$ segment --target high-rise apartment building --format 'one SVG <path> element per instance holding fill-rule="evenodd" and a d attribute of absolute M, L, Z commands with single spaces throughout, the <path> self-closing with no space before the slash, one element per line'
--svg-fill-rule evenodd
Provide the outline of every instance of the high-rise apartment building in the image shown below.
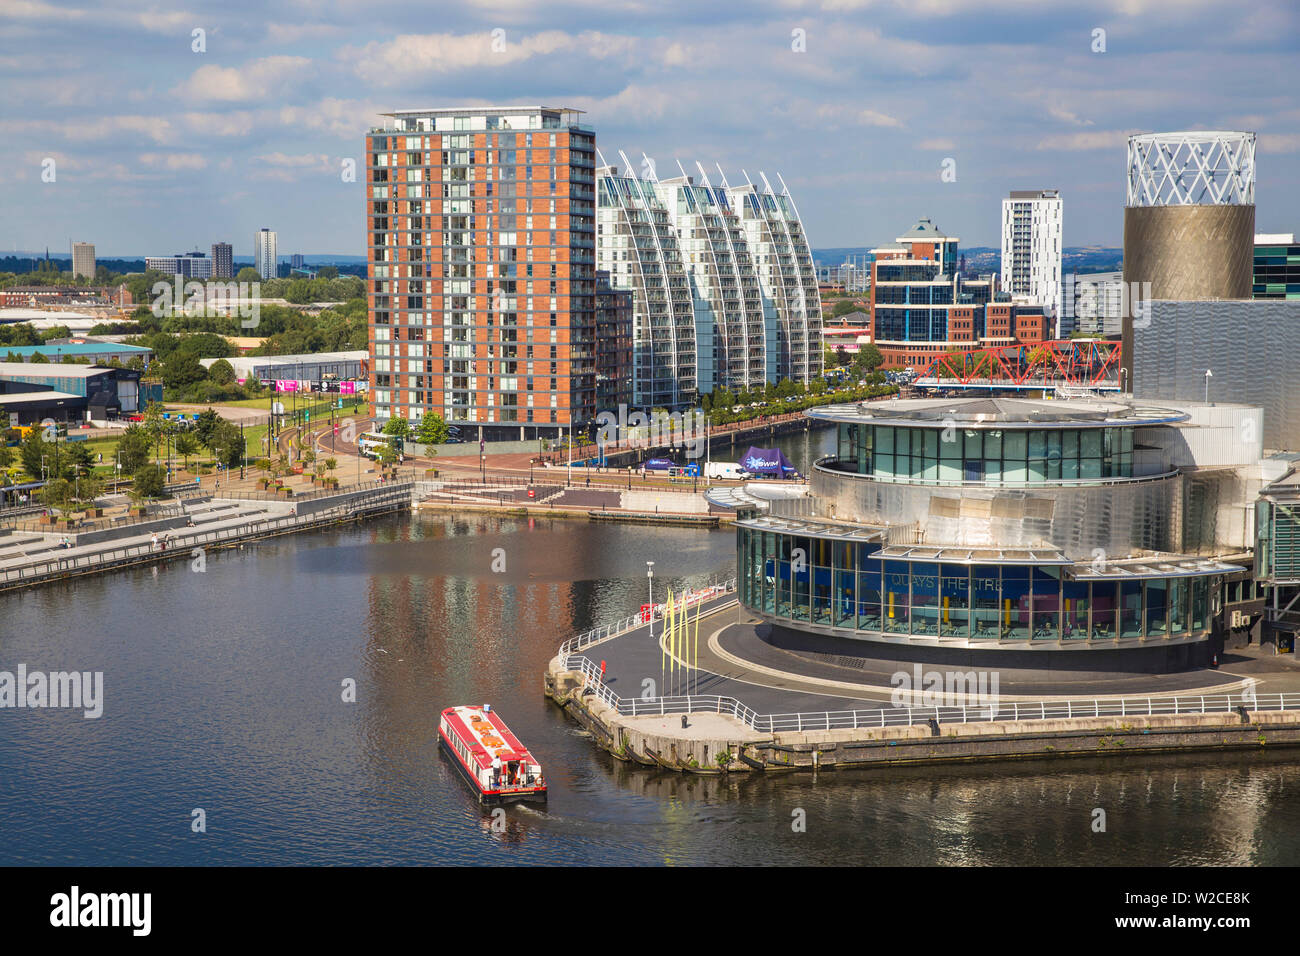
<path fill-rule="evenodd" d="M 608 272 L 598 271 L 596 275 L 595 332 L 595 364 L 596 404 L 598 411 L 617 411 L 620 405 L 632 405 L 632 326 L 633 320 L 632 293 L 628 290 L 611 288 Z"/>
<path fill-rule="evenodd" d="M 93 243 L 75 242 L 72 245 L 72 270 L 75 278 L 83 277 L 93 279 L 96 272 L 96 264 L 95 247 Z"/>
<path fill-rule="evenodd" d="M 304 270 L 305 264 L 305 258 L 303 254 L 292 254 L 290 258 L 290 272 Z"/>
<path fill-rule="evenodd" d="M 254 245 L 254 267 L 262 279 L 272 279 L 277 277 L 277 233 L 263 227 L 255 236 Z"/>
<path fill-rule="evenodd" d="M 219 278 L 226 279 L 233 278 L 233 249 L 231 243 L 219 242 L 211 245 L 212 273 L 213 278 Z"/>
<path fill-rule="evenodd" d="M 1002 202 L 1001 280 L 1002 290 L 1025 301 L 1040 304 L 1054 321 L 1054 335 L 1063 336 L 1062 260 L 1063 216 L 1062 201 L 1057 190 L 1013 191 Z"/>
<path fill-rule="evenodd" d="M 744 389 L 788 377 L 803 383 L 822 372 L 820 301 L 810 250 L 795 208 L 785 192 L 777 194 L 768 182 L 731 186 L 719 172 L 721 185 L 715 186 L 700 166 L 701 183 L 685 173 L 661 180 L 647 161 L 642 178 L 605 164 L 599 171 L 597 255 L 601 268 L 610 271 L 612 285 L 634 291 L 634 403 L 648 407 L 684 408 L 717 388 Z"/>
<path fill-rule="evenodd" d="M 580 110 L 536 106 L 412 110 L 389 113 L 387 125 L 371 130 L 366 141 L 371 385 L 376 417 L 418 419 L 429 409 L 488 438 L 557 436 L 590 423 L 596 415 L 595 135 L 577 120 Z"/>

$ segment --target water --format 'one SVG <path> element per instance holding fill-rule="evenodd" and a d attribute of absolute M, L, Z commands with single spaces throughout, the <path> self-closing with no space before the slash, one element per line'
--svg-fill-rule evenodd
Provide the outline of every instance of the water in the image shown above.
<path fill-rule="evenodd" d="M 605 755 L 541 693 L 541 673 L 560 642 L 576 631 L 632 613 L 645 598 L 645 560 L 655 560 L 655 586 L 696 582 L 733 565 L 732 534 L 556 521 L 430 515 L 397 517 L 208 555 L 203 574 L 183 562 L 0 597 L 0 668 L 104 670 L 105 714 L 96 721 L 68 711 L 0 710 L 0 864 L 740 863 L 745 864 L 1272 864 L 1293 862 L 1300 847 L 1300 757 L 1286 755 L 1148 757 L 759 777 L 695 778 L 624 766 Z M 436 746 L 436 714 L 451 703 L 491 701 L 544 763 L 552 792 L 545 809 L 509 808 L 505 832 L 497 832 Z M 1107 811 L 1107 834 L 1092 833 L 1093 808 Z M 357 704 L 341 702 L 343 679 L 356 679 Z M 206 811 L 207 833 L 191 833 L 193 809 Z M 503 549 L 506 573 L 491 571 L 495 548 Z"/>

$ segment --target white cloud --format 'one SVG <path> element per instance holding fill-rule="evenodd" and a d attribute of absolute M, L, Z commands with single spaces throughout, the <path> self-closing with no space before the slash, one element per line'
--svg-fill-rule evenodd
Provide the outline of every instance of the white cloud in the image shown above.
<path fill-rule="evenodd" d="M 1102 131 L 1096 131 L 1049 135 L 1039 140 L 1035 147 L 1038 150 L 1052 150 L 1075 151 L 1108 149 L 1107 150 L 1126 150 L 1128 136 L 1138 130 L 1114 130 Z"/>
<path fill-rule="evenodd" d="M 1280 154 L 1300 152 L 1300 134 L 1285 134 L 1259 133 L 1258 138 L 1258 148 L 1261 153 L 1272 154 Z"/>
<path fill-rule="evenodd" d="M 208 164 L 207 159 L 200 154 L 192 153 L 141 153 L 138 158 L 141 163 L 151 168 L 169 171 L 198 170 L 206 168 Z"/>
<path fill-rule="evenodd" d="M 504 32 L 494 37 L 493 32 L 468 34 L 405 34 L 388 41 L 374 42 L 359 48 L 346 48 L 338 53 L 362 79 L 379 86 L 393 86 L 432 74 L 443 74 L 478 68 L 510 65 L 553 54 L 584 55 L 597 59 L 630 57 L 638 43 L 634 38 L 591 31 L 575 34 L 554 30 L 520 36 L 501 27 Z M 687 51 L 682 50 L 664 58 L 685 57 Z"/>
<path fill-rule="evenodd" d="M 272 56 L 248 62 L 240 67 L 201 66 L 187 80 L 172 91 L 173 95 L 204 101 L 222 101 L 235 102 L 261 99 L 274 100 L 284 96 L 284 85 L 306 72 L 311 66 L 310 59 L 293 56 Z"/>
<path fill-rule="evenodd" d="M 857 114 L 857 121 L 862 125 L 880 127 L 902 128 L 903 124 L 900 120 L 888 115 L 872 110 L 863 110 Z"/>
<path fill-rule="evenodd" d="M 955 149 L 955 142 L 947 138 L 934 138 L 923 140 L 917 144 L 917 149 L 928 150 L 951 150 Z"/>

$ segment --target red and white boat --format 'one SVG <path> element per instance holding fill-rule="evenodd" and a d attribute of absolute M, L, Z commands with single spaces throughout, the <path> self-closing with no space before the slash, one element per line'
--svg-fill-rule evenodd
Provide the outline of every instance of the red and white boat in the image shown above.
<path fill-rule="evenodd" d="M 512 733 L 498 714 L 488 705 L 452 706 L 442 711 L 439 728 L 440 740 L 459 769 L 475 789 L 481 803 L 546 800 L 547 789 L 540 765 Z"/>

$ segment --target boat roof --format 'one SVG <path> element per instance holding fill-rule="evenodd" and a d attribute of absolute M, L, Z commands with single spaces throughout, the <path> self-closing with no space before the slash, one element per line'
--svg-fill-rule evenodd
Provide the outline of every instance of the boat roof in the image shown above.
<path fill-rule="evenodd" d="M 450 730 L 468 745 L 472 757 L 483 768 L 489 768 L 494 756 L 504 761 L 524 759 L 531 764 L 538 763 L 531 754 L 513 734 L 496 711 L 481 705 L 462 705 L 446 708 L 442 713 Z"/>

